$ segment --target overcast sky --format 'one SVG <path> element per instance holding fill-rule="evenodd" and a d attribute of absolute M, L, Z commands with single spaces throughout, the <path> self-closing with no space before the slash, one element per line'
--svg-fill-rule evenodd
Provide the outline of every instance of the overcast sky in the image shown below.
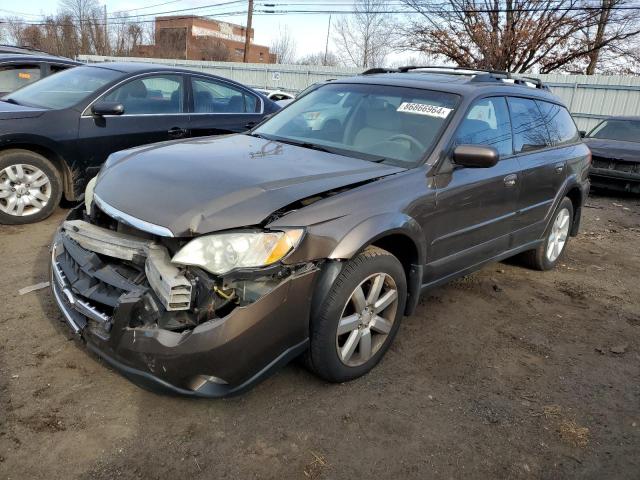
<path fill-rule="evenodd" d="M 315 52 L 324 51 L 329 19 L 329 15 L 321 14 L 308 15 L 300 14 L 289 14 L 287 15 L 255 15 L 253 22 L 256 43 L 269 46 L 274 38 L 278 36 L 279 29 L 286 26 L 296 41 L 296 56 L 300 57 Z M 221 3 L 226 0 L 181 0 L 163 5 L 157 5 L 171 0 L 98 0 L 101 5 L 106 4 L 109 16 L 118 11 L 127 11 L 130 15 L 141 14 L 148 14 Z M 24 13 L 31 15 L 23 17 L 28 20 L 38 20 L 39 15 L 56 13 L 60 3 L 56 0 L 29 0 L 21 2 L 11 2 L 1 1 L 0 6 L 0 16 L 18 15 Z M 220 16 L 220 20 L 246 25 L 246 14 L 236 16 Z M 215 18 L 214 9 L 206 9 L 176 13 L 173 15 L 207 14 Z M 218 11 L 237 11 L 247 7 L 241 4 L 219 7 Z M 392 61 L 406 58 L 407 54 L 393 54 L 388 60 Z M 257 9 L 263 3 L 280 3 L 276 0 L 255 1 Z M 306 2 L 308 7 L 297 6 L 292 8 L 313 8 L 314 0 L 301 0 Z M 327 0 L 321 0 L 325 7 L 315 7 L 326 9 Z M 343 5 L 349 0 L 337 0 Z M 145 8 L 153 5 L 157 6 L 149 8 Z M 344 6 L 335 8 L 349 8 Z M 302 3 L 297 0 L 293 3 Z M 333 20 L 337 19 L 334 14 Z M 154 17 L 145 17 L 149 19 Z"/>

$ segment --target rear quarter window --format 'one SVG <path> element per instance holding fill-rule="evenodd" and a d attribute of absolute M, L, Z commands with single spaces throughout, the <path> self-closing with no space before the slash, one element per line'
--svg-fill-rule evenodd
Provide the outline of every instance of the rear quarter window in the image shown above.
<path fill-rule="evenodd" d="M 560 146 L 573 143 L 579 140 L 580 136 L 577 128 L 573 119 L 569 113 L 564 107 L 548 102 L 536 100 L 549 134 L 549 146 Z"/>

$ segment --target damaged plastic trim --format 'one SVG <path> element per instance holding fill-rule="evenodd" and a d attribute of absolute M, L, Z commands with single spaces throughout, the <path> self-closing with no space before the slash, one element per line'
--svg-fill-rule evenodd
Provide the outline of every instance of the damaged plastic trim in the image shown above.
<path fill-rule="evenodd" d="M 137 218 L 118 210 L 102 200 L 97 194 L 94 194 L 93 199 L 97 206 L 106 214 L 114 219 L 137 229 L 163 237 L 174 237 L 173 232 L 167 228 L 162 226 L 153 224 Z"/>

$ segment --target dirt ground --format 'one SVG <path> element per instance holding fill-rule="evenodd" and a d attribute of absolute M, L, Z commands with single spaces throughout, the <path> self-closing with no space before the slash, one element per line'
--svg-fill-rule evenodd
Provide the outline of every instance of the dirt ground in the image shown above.
<path fill-rule="evenodd" d="M 92 356 L 70 338 L 47 288 L 19 297 L 18 289 L 47 280 L 48 243 L 55 227 L 65 215 L 62 209 L 44 223 L 19 227 L 0 226 L 0 479 L 54 478 L 157 478 L 276 479 L 441 478 L 640 479 L 640 198 L 592 196 L 585 210 L 581 236 L 572 239 L 560 269 L 544 273 L 527 270 L 512 262 L 490 265 L 481 271 L 424 295 L 417 313 L 404 320 L 397 339 L 383 362 L 368 376 L 344 385 L 325 384 L 294 363 L 243 396 L 223 400 L 195 400 L 157 395 L 138 388 Z"/>

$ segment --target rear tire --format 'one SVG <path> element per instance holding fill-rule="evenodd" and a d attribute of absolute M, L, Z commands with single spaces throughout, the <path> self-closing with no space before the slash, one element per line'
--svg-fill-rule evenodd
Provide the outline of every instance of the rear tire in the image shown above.
<path fill-rule="evenodd" d="M 534 250 L 524 252 L 521 257 L 526 266 L 537 270 L 544 271 L 553 269 L 562 257 L 566 249 L 570 236 L 571 227 L 573 223 L 574 215 L 573 204 L 569 198 L 565 197 L 559 204 L 545 233 L 543 242 Z"/>
<path fill-rule="evenodd" d="M 385 250 L 375 247 L 367 247 L 364 251 L 348 262 L 334 282 L 326 298 L 315 317 L 311 319 L 310 344 L 307 363 L 315 373 L 324 379 L 333 382 L 342 382 L 354 379 L 367 373 L 381 360 L 392 342 L 398 330 L 405 306 L 407 293 L 406 277 L 403 266 L 397 258 Z"/>
<path fill-rule="evenodd" d="M 53 164 L 46 158 L 34 152 L 20 149 L 13 149 L 0 152 L 0 224 L 25 224 L 37 222 L 50 216 L 58 205 L 62 195 L 62 183 L 60 174 Z"/>

